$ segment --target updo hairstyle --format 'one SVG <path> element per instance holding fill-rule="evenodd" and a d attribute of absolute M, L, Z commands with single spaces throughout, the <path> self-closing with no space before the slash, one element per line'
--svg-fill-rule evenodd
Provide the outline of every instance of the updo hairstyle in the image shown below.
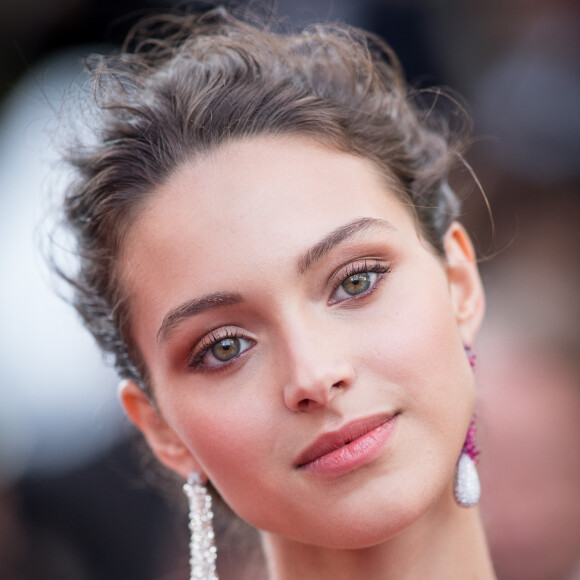
<path fill-rule="evenodd" d="M 121 282 L 123 265 L 119 260 L 126 234 L 155 190 L 172 176 L 180 166 L 229 142 L 259 136 L 303 135 L 337 150 L 373 160 L 391 189 L 415 213 L 418 231 L 426 243 L 443 256 L 443 235 L 461 210 L 458 199 L 447 185 L 448 170 L 462 157 L 469 124 L 460 106 L 441 115 L 438 92 L 413 91 L 407 86 L 399 64 L 391 49 L 375 36 L 341 25 L 316 25 L 297 33 L 282 33 L 235 18 L 222 8 L 200 15 L 187 14 L 146 20 L 135 30 L 123 51 L 111 56 L 91 56 L 87 61 L 96 108 L 97 127 L 91 142 L 72 144 L 66 157 L 77 174 L 65 197 L 65 222 L 75 236 L 79 265 L 74 275 L 64 275 L 74 288 L 74 306 L 104 352 L 112 356 L 119 376 L 136 381 L 150 397 L 154 397 L 147 370 L 131 336 L 131 310 Z"/>

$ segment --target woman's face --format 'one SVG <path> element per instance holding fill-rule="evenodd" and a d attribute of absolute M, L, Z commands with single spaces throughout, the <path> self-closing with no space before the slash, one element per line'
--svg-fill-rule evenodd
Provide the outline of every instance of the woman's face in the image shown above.
<path fill-rule="evenodd" d="M 125 397 L 128 412 L 141 427 L 162 460 L 183 475 L 197 467 L 205 473 L 231 507 L 243 518 L 259 528 L 305 542 L 334 547 L 371 545 L 395 534 L 423 514 L 454 509 L 450 485 L 473 409 L 473 379 L 462 345 L 472 342 L 482 306 L 479 283 L 462 231 L 455 228 L 446 242 L 451 258 L 448 265 L 419 238 L 412 212 L 399 201 L 369 161 L 333 150 L 306 139 L 272 137 L 229 143 L 211 155 L 181 168 L 155 194 L 131 231 L 123 255 L 125 288 L 131 304 L 133 335 L 149 369 L 161 419 L 151 426 Z"/>

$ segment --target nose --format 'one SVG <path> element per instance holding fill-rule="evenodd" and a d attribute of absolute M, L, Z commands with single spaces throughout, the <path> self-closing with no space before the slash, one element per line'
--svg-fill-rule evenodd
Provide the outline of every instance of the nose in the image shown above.
<path fill-rule="evenodd" d="M 347 353 L 341 345 L 340 337 L 323 330 L 316 331 L 313 327 L 309 328 L 302 326 L 301 330 L 288 337 L 288 348 L 286 352 L 287 378 L 284 385 L 284 402 L 287 408 L 296 412 L 302 412 L 325 406 L 338 394 L 353 384 L 355 377 L 354 367 L 349 363 Z"/>

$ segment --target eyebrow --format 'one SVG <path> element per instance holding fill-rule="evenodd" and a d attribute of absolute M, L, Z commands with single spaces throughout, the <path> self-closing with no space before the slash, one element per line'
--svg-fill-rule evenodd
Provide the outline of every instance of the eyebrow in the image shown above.
<path fill-rule="evenodd" d="M 237 304 L 243 301 L 243 297 L 238 293 L 230 293 L 216 292 L 186 302 L 167 313 L 164 317 L 157 334 L 157 341 L 166 341 L 179 325 L 183 321 L 210 309 Z"/>
<path fill-rule="evenodd" d="M 375 218 L 360 218 L 336 228 L 318 242 L 311 248 L 299 259 L 297 268 L 300 275 L 305 273 L 317 262 L 329 253 L 337 246 L 346 241 L 352 238 L 370 231 L 379 229 L 382 230 L 395 231 L 394 226 L 386 220 Z"/>
<path fill-rule="evenodd" d="M 305 252 L 302 257 L 298 260 L 297 267 L 299 274 L 303 275 L 319 261 L 336 247 L 342 243 L 357 236 L 373 230 L 383 230 L 394 231 L 395 229 L 390 222 L 382 219 L 372 218 L 359 218 L 336 228 Z M 217 292 L 187 301 L 168 312 L 164 317 L 157 334 L 157 341 L 162 342 L 168 339 L 183 321 L 206 311 L 213 309 L 242 303 L 244 299 L 241 294 L 233 292 Z"/>

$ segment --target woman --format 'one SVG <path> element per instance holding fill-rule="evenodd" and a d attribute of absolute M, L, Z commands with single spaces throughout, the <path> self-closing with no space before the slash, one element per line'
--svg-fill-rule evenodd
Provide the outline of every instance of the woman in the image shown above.
<path fill-rule="evenodd" d="M 243 23 L 219 9 L 200 17 L 167 18 L 156 25 L 156 39 L 137 38 L 135 51 L 93 62 L 96 98 L 102 114 L 95 144 L 74 148 L 71 158 L 80 175 L 66 198 L 67 221 L 77 236 L 80 268 L 74 280 L 77 308 L 102 348 L 115 356 L 124 408 L 161 462 L 190 483 L 185 487 L 192 504 L 192 578 L 214 578 L 214 558 L 204 484 L 210 482 L 235 513 L 260 531 L 271 579 L 494 578 L 477 508 L 478 486 L 473 439 L 474 384 L 468 348 L 473 343 L 483 315 L 484 300 L 471 242 L 456 220 L 460 204 L 445 180 L 464 143 L 430 112 L 412 103 L 394 55 L 378 40 L 347 28 L 319 27 L 294 35 L 280 35 Z"/>

